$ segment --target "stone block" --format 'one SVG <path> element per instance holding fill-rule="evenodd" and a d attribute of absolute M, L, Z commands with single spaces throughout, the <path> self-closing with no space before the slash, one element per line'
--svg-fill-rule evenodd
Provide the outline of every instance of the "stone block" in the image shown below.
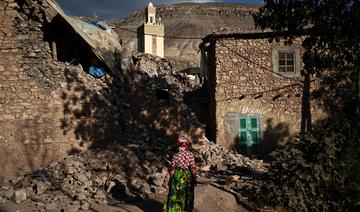
<path fill-rule="evenodd" d="M 162 174 L 163 173 L 155 173 L 152 177 L 152 183 L 157 186 L 161 186 L 163 184 L 164 178 Z"/>
<path fill-rule="evenodd" d="M 15 120 L 15 117 L 13 115 L 9 114 L 3 114 L 5 115 L 1 115 L 2 119 L 7 120 Z"/>
<path fill-rule="evenodd" d="M 27 195 L 25 189 L 22 189 L 15 191 L 13 197 L 13 201 L 18 204 L 19 204 L 23 201 L 27 199 Z"/>
<path fill-rule="evenodd" d="M 38 195 L 43 193 L 49 188 L 49 184 L 41 181 L 37 182 L 36 182 L 35 186 L 36 190 L 36 194 L 38 194 Z"/>

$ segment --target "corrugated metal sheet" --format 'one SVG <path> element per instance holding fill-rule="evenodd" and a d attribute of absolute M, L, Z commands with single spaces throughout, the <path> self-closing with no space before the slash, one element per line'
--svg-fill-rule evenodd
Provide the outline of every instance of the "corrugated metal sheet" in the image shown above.
<path fill-rule="evenodd" d="M 94 53 L 97 57 L 99 59 L 105 63 L 108 69 L 115 72 L 115 68 L 116 62 L 115 53 L 119 53 L 122 51 L 122 47 L 119 42 L 119 38 L 115 31 L 103 23 L 99 23 L 100 25 L 94 23 L 90 23 L 83 21 L 78 18 L 71 16 L 66 15 L 65 13 L 57 2 L 53 0 L 46 0 L 47 3 L 62 17 L 85 42 L 89 45 Z"/>

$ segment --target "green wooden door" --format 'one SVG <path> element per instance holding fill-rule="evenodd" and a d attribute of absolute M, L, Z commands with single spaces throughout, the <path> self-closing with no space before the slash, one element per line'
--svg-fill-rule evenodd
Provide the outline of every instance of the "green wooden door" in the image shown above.
<path fill-rule="evenodd" d="M 257 154 L 259 146 L 259 125 L 260 125 L 259 121 L 259 117 L 255 115 L 251 115 L 253 116 L 240 116 L 239 122 L 239 134 L 240 148 L 243 153 L 252 154 Z"/>

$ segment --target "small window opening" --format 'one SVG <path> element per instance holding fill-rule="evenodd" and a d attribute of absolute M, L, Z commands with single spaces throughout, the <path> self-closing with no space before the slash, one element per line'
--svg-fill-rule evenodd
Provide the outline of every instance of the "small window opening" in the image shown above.
<path fill-rule="evenodd" d="M 293 52 L 279 52 L 279 72 L 282 73 L 288 73 L 295 72 L 294 59 L 295 53 Z"/>

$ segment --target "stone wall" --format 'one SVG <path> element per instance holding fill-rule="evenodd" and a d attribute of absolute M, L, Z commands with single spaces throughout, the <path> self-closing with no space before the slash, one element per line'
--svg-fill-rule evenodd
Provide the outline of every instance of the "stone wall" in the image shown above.
<path fill-rule="evenodd" d="M 84 90 L 78 91 L 74 89 L 83 81 L 87 91 L 101 89 L 99 80 L 95 80 L 83 73 L 81 67 L 62 63 L 53 60 L 48 42 L 44 42 L 43 17 L 38 6 L 29 1 L 24 2 L 21 6 L 13 0 L 0 1 L 0 131 L 0 165 L 2 169 L 0 173 L 0 179 L 14 177 L 32 169 L 46 165 L 50 162 L 62 158 L 73 150 L 82 148 L 77 141 L 80 139 L 74 130 L 78 120 L 73 120 L 74 124 L 70 127 L 66 128 L 64 120 L 69 117 L 68 109 L 76 108 L 76 104 L 68 104 L 66 108 L 66 98 L 74 94 L 81 96 Z M 70 78 L 67 73 L 76 74 L 76 78 Z"/>
<path fill-rule="evenodd" d="M 299 73 L 292 76 L 282 76 L 273 71 L 273 56 L 272 51 L 280 47 L 290 48 L 298 49 L 302 53 L 301 44 L 302 39 L 295 40 L 291 47 L 285 47 L 284 42 L 273 42 L 270 45 L 268 39 L 248 39 L 222 38 L 213 43 L 215 47 L 215 76 L 209 79 L 214 85 L 215 89 L 214 93 L 215 109 L 215 114 L 212 114 L 216 122 L 216 142 L 228 146 L 238 145 L 239 139 L 239 117 L 242 115 L 258 115 L 260 119 L 260 143 L 262 152 L 268 152 L 276 146 L 284 142 L 287 137 L 292 134 L 300 131 L 302 117 L 303 95 L 304 80 Z M 312 100 L 310 105 L 312 120 L 316 120 L 323 117 L 323 112 L 315 100 Z M 310 90 L 316 89 L 317 85 L 317 81 L 312 81 Z"/>

